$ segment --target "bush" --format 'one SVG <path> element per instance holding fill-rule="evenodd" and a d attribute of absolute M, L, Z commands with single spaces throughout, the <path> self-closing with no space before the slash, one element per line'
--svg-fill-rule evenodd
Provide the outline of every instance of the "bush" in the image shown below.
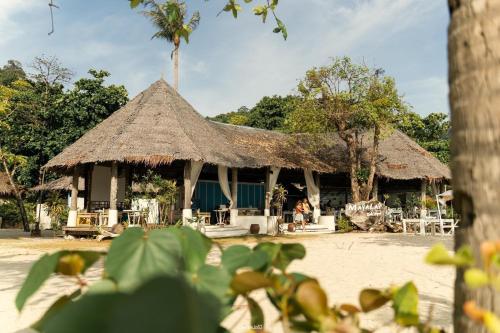
<path fill-rule="evenodd" d="M 0 203 L 0 217 L 2 217 L 2 224 L 0 228 L 15 228 L 20 226 L 21 222 L 21 217 L 19 213 L 19 208 L 13 200 L 7 200 Z"/>
<path fill-rule="evenodd" d="M 338 223 L 337 224 L 340 231 L 345 232 L 349 232 L 353 230 L 353 227 L 350 221 L 347 217 L 343 216 L 342 216 L 338 219 Z"/>

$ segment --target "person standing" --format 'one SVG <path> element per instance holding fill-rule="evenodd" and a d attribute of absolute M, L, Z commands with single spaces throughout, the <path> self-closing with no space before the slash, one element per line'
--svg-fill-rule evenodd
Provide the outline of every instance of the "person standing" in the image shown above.
<path fill-rule="evenodd" d="M 302 203 L 303 209 L 304 221 L 304 225 L 307 221 L 307 223 L 311 222 L 312 218 L 311 209 L 311 207 L 309 203 L 307 198 L 304 198 Z"/>
<path fill-rule="evenodd" d="M 303 232 L 305 229 L 304 212 L 303 205 L 301 201 L 302 200 L 298 200 L 295 206 L 294 213 L 294 223 L 298 223 L 302 224 Z"/>

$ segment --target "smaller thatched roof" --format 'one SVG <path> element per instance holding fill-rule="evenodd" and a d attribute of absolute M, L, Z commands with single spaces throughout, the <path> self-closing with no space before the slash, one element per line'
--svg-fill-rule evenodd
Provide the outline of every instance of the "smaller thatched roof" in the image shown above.
<path fill-rule="evenodd" d="M 71 191 L 73 177 L 71 176 L 65 176 L 52 181 L 50 181 L 42 185 L 38 185 L 32 188 L 31 187 L 31 191 Z M 79 188 L 80 190 L 84 189 L 85 185 L 85 181 L 83 177 L 80 177 L 79 182 Z"/>
<path fill-rule="evenodd" d="M 12 196 L 14 193 L 7 176 L 8 175 L 3 172 L 0 172 L 0 196 L 5 197 Z"/>

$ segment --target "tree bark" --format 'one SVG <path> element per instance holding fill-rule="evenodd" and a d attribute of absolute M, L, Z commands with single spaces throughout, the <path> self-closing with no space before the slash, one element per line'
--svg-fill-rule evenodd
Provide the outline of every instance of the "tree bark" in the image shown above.
<path fill-rule="evenodd" d="M 370 196 L 372 192 L 377 163 L 379 147 L 380 135 L 380 128 L 377 126 L 375 126 L 374 131 L 372 154 L 370 160 L 370 169 L 368 179 L 364 189 L 363 188 L 364 196 L 363 200 L 370 200 Z"/>
<path fill-rule="evenodd" d="M 15 198 L 16 198 L 16 203 L 18 206 L 21 217 L 23 228 L 25 232 L 29 232 L 30 230 L 29 223 L 21 192 L 16 184 L 14 180 L 14 176 L 15 170 L 11 171 L 8 168 L 7 164 L 4 159 L 4 161 L 2 161 L 5 172 L 6 173 L 9 180 L 9 182 L 13 190 Z"/>
<path fill-rule="evenodd" d="M 352 140 L 346 141 L 347 145 L 349 161 L 350 165 L 350 177 L 352 196 L 352 201 L 355 203 L 361 201 L 360 191 L 360 187 L 358 179 L 357 170 L 358 171 L 356 154 L 357 146 Z"/>
<path fill-rule="evenodd" d="M 175 48 L 173 52 L 173 57 L 174 75 L 174 88 L 177 92 L 179 89 L 179 45 L 175 45 Z"/>
<path fill-rule="evenodd" d="M 448 32 L 448 45 L 450 98 L 452 129 L 451 160 L 455 208 L 460 215 L 460 223 L 455 236 L 455 249 L 467 244 L 472 247 L 476 257 L 476 261 L 480 263 L 479 248 L 482 241 L 500 239 L 500 160 L 500 74 L 500 0 L 475 1 L 471 0 L 449 0 L 451 20 Z M 457 269 L 455 285 L 454 320 L 454 332 L 486 332 L 485 328 L 466 318 L 463 311 L 463 303 L 467 300 L 474 300 L 481 307 L 495 313 L 500 313 L 500 294 L 486 288 L 471 290 L 464 285 L 463 270 Z"/>

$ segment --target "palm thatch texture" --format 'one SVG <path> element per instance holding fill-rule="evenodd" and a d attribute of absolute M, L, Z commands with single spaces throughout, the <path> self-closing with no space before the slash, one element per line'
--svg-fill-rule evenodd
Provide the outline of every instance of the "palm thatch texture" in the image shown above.
<path fill-rule="evenodd" d="M 71 191 L 73 176 L 65 176 L 60 178 L 33 187 L 29 190 L 36 192 L 43 191 L 51 192 L 56 191 Z M 85 179 L 82 177 L 80 177 L 78 186 L 79 190 L 83 190 L 85 186 Z"/>
<path fill-rule="evenodd" d="M 13 196 L 14 194 L 14 192 L 9 181 L 7 174 L 3 173 L 5 172 L 0 172 L 0 197 L 6 197 Z"/>
<path fill-rule="evenodd" d="M 95 164 L 116 161 L 124 163 L 142 163 L 150 167 L 155 167 L 168 164 L 175 160 L 185 160 L 202 161 L 208 164 L 239 168 L 259 168 L 271 166 L 292 169 L 310 169 L 321 173 L 346 172 L 348 164 L 345 144 L 335 135 L 323 136 L 318 147 L 316 138 L 306 135 L 296 135 L 292 136 L 277 132 L 239 126 L 230 125 L 209 121 L 195 111 L 193 107 L 163 80 L 159 80 L 86 134 L 46 164 L 45 168 L 55 170 L 66 170 L 82 164 Z M 423 179 L 434 180 L 449 179 L 450 175 L 448 168 L 400 131 L 394 131 L 381 141 L 376 174 L 382 177 L 397 179 Z"/>

